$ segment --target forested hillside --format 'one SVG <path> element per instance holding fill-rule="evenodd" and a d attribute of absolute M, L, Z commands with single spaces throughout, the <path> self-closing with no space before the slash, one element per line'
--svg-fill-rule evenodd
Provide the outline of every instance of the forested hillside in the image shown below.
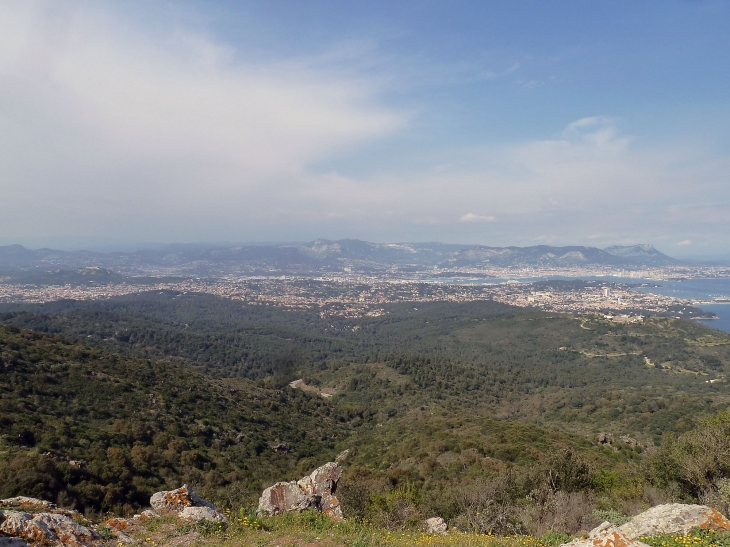
<path fill-rule="evenodd" d="M 263 487 L 277 480 L 295 478 L 345 449 L 350 450 L 340 495 L 349 513 L 399 527 L 415 515 L 439 514 L 456 520 L 484 501 L 475 492 L 490 491 L 510 508 L 512 521 L 531 522 L 523 508 L 556 503 L 560 495 L 574 496 L 583 511 L 631 511 L 631 504 L 673 497 L 671 484 L 680 484 L 679 494 L 693 499 L 715 484 L 712 479 L 680 476 L 676 467 L 657 464 L 650 456 L 660 442 L 669 462 L 693 445 L 667 442 L 671 435 L 691 430 L 705 417 L 728 408 L 726 376 L 730 365 L 730 337 L 697 324 L 668 318 L 651 318 L 640 324 L 615 324 L 597 316 L 549 314 L 489 302 L 390 305 L 380 317 L 323 317 L 315 310 L 252 306 L 207 295 L 156 292 L 102 301 L 2 307 L 0 334 L 0 495 L 37 495 L 84 509 L 128 512 L 144 504 L 152 491 L 189 481 L 220 505 L 252 506 Z"/>
<path fill-rule="evenodd" d="M 135 295 L 103 301 L 83 302 L 65 301 L 33 306 L 5 306 L 0 309 L 0 321 L 40 332 L 59 334 L 73 341 L 140 358 L 164 359 L 212 377 L 244 377 L 269 387 L 280 387 L 302 377 L 313 392 L 324 389 L 342 404 L 375 405 L 380 413 L 395 414 L 429 402 L 440 402 L 453 409 L 461 408 L 499 419 L 515 419 L 582 433 L 606 430 L 633 435 L 657 443 L 665 431 L 687 431 L 697 413 L 721 411 L 729 402 L 725 383 L 730 364 L 730 336 L 695 323 L 668 318 L 649 318 L 642 324 L 616 324 L 595 316 L 552 314 L 510 307 L 492 302 L 399 304 L 390 305 L 380 317 L 321 316 L 314 310 L 253 306 L 212 296 L 166 292 Z"/>
<path fill-rule="evenodd" d="M 200 485 L 218 500 L 230 497 L 252 499 L 269 483 L 283 477 L 295 477 L 319 461 L 333 457 L 335 444 L 349 435 L 353 417 L 363 417 L 358 411 L 344 409 L 298 390 L 284 391 L 259 388 L 246 379 L 213 380 L 168 363 L 119 356 L 11 327 L 0 328 L 0 498 L 21 494 L 56 500 L 62 505 L 118 511 L 146 505 L 152 492 L 186 482 Z"/>

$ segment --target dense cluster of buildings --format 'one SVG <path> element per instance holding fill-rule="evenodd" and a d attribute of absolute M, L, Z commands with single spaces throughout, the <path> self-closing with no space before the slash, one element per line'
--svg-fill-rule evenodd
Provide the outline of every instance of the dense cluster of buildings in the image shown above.
<path fill-rule="evenodd" d="M 137 284 L 133 282 L 115 283 L 96 286 L 51 285 L 43 286 L 0 283 L 0 303 L 7 302 L 39 303 L 63 299 L 103 299 L 149 291 L 173 291 L 183 293 L 204 293 L 240 301 L 248 305 L 276 306 L 290 308 L 319 309 L 322 316 L 337 315 L 348 317 L 375 316 L 385 313 L 383 305 L 400 302 L 465 302 L 490 299 L 507 304 L 559 312 L 584 313 L 594 312 L 666 314 L 670 312 L 681 317 L 690 306 L 690 302 L 670 297 L 636 291 L 622 284 L 596 282 L 586 285 L 582 284 L 551 287 L 538 283 L 510 281 L 501 283 L 473 282 L 459 283 L 390 278 L 366 278 L 339 274 L 315 278 L 293 277 L 256 277 L 219 280 L 192 279 L 168 282 Z"/>

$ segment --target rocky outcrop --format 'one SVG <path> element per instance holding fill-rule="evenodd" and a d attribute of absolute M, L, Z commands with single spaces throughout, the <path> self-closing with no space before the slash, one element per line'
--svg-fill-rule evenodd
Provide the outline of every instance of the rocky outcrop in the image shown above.
<path fill-rule="evenodd" d="M 153 509 L 164 512 L 179 512 L 183 510 L 187 507 L 206 507 L 215 509 L 212 505 L 197 495 L 189 485 L 185 484 L 176 490 L 156 492 L 150 499 L 150 504 Z"/>
<path fill-rule="evenodd" d="M 618 527 L 622 532 L 632 538 L 670 534 L 684 535 L 697 528 L 718 531 L 730 530 L 730 521 L 716 510 L 708 506 L 681 504 L 674 503 L 656 506 L 634 517 L 628 522 Z"/>
<path fill-rule="evenodd" d="M 154 509 L 163 513 L 176 513 L 179 519 L 194 522 L 205 520 L 220 522 L 228 522 L 228 519 L 222 514 L 211 504 L 197 495 L 191 487 L 186 484 L 176 490 L 156 492 L 150 499 L 150 504 Z M 134 518 L 151 518 L 160 514 L 148 510 Z"/>
<path fill-rule="evenodd" d="M 664 535 L 685 535 L 696 529 L 720 531 L 730 530 L 730 521 L 714 509 L 706 506 L 681 504 L 664 504 L 652 508 L 634 517 L 628 522 L 618 527 L 606 522 L 591 531 L 587 539 L 576 539 L 560 547 L 647 547 L 644 543 L 639 542 L 636 538 Z"/>
<path fill-rule="evenodd" d="M 76 511 L 57 507 L 53 502 L 24 496 L 19 496 L 0 500 L 0 547 L 21 547 L 27 545 L 53 545 L 57 547 L 90 547 L 104 540 L 89 521 Z"/>
<path fill-rule="evenodd" d="M 228 519 L 222 514 L 215 509 L 208 507 L 187 507 L 178 514 L 179 519 L 192 522 L 197 522 L 205 520 L 207 521 L 222 522 L 228 522 Z"/>
<path fill-rule="evenodd" d="M 0 547 L 45 547 L 49 546 L 62 547 L 98 547 L 104 543 L 104 539 L 92 524 L 76 511 L 59 508 L 51 502 L 27 497 L 16 497 L 0 500 Z M 162 513 L 174 513 L 182 520 L 193 522 L 203 521 L 228 522 L 227 518 L 208 502 L 201 498 L 186 484 L 175 490 L 155 493 L 151 499 L 151 505 Z M 142 520 L 161 516 L 153 510 L 147 510 L 131 519 L 117 518 L 108 519 L 99 530 L 112 534 L 118 544 L 132 544 L 137 543 L 126 533 Z"/>
<path fill-rule="evenodd" d="M 285 482 L 279 482 L 265 489 L 260 498 L 257 513 L 261 515 L 274 515 L 286 512 L 299 512 L 311 507 L 337 520 L 343 520 L 343 515 L 339 502 L 335 496 L 338 481 L 343 471 L 337 462 L 330 462 L 316 469 L 309 475 L 297 481 Z"/>
<path fill-rule="evenodd" d="M 612 445 L 613 443 L 614 437 L 612 433 L 602 432 L 598 434 L 597 439 L 599 444 L 604 445 Z"/>
<path fill-rule="evenodd" d="M 55 504 L 48 501 L 30 497 L 22 496 L 8 498 L 0 500 L 0 509 L 4 508 L 8 508 L 15 511 L 26 512 L 33 514 L 44 512 L 48 513 L 64 515 L 71 518 L 76 522 L 85 525 L 90 526 L 92 523 L 77 511 L 70 509 L 60 508 Z"/>
<path fill-rule="evenodd" d="M 28 543 L 23 540 L 18 538 L 9 537 L 0 535 L 0 547 L 28 547 Z"/>
<path fill-rule="evenodd" d="M 58 508 L 54 503 L 47 501 L 24 496 L 16 496 L 18 497 L 9 498 L 0 500 L 0 507 L 4 507 L 25 508 L 29 510 L 44 510 L 49 512 L 56 511 Z"/>
<path fill-rule="evenodd" d="M 648 547 L 647 545 L 628 536 L 615 526 L 609 522 L 605 522 L 600 525 L 591 531 L 586 539 L 576 539 L 568 543 L 562 545 L 561 547 Z"/>
<path fill-rule="evenodd" d="M 633 448 L 638 447 L 642 447 L 642 444 L 637 440 L 627 435 L 625 435 L 621 437 L 621 441 L 627 445 Z"/>
<path fill-rule="evenodd" d="M 38 513 L 34 515 L 26 512 L 9 510 L 0 512 L 0 532 L 12 537 L 20 539 L 32 545 L 53 545 L 67 547 L 88 547 L 102 540 L 101 536 L 94 530 L 78 524 L 72 519 L 66 515 L 54 513 Z"/>
<path fill-rule="evenodd" d="M 139 514 L 135 514 L 132 518 L 135 520 L 144 520 L 152 518 L 158 518 L 162 515 L 152 510 L 148 509 L 143 511 Z"/>
<path fill-rule="evenodd" d="M 273 515 L 279 514 L 285 512 L 302 511 L 312 505 L 308 497 L 299 487 L 296 481 L 290 482 L 278 482 L 264 490 L 260 498 L 257 512 L 258 514 Z"/>
<path fill-rule="evenodd" d="M 447 525 L 443 518 L 439 517 L 432 517 L 424 521 L 425 530 L 427 534 L 433 534 L 442 535 L 446 534 L 447 530 Z"/>

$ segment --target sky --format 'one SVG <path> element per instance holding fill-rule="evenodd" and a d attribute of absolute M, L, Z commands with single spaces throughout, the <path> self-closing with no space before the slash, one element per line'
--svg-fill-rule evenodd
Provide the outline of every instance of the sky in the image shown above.
<path fill-rule="evenodd" d="M 346 1 L 263 0 L 259 1 L 36 1 L 0 2 L 0 243 L 73 248 L 153 242 L 280 241 L 353 238 L 379 242 L 435 241 L 490 245 L 592 245 L 651 243 L 668 254 L 685 258 L 730 255 L 730 2 L 709 0 L 623 1 Z"/>

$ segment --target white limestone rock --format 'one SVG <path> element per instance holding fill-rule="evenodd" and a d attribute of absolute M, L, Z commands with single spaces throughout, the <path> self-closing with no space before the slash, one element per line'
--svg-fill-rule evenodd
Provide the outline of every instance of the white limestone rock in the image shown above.
<path fill-rule="evenodd" d="M 633 539 L 644 536 L 648 537 L 667 534 L 675 534 L 684 535 L 697 528 L 718 531 L 730 530 L 730 521 L 716 510 L 708 506 L 672 503 L 656 506 L 634 517 L 628 522 L 618 527 L 622 532 Z"/>

